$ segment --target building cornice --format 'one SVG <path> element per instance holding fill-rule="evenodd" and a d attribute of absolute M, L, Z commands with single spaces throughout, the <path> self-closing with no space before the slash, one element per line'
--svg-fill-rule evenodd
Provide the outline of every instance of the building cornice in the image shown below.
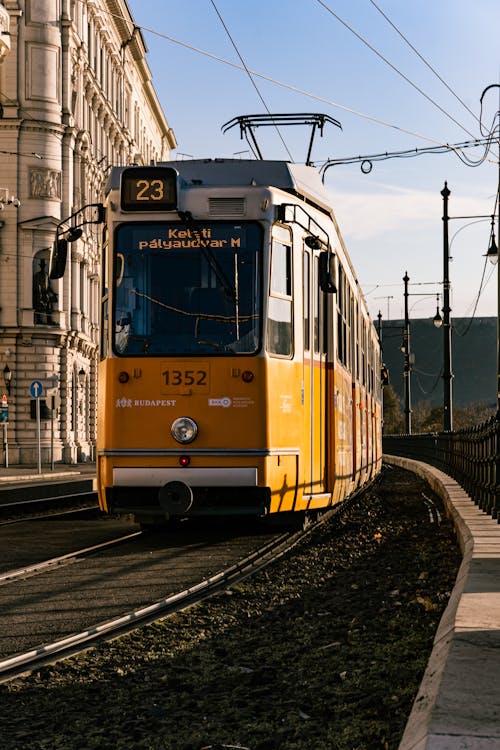
<path fill-rule="evenodd" d="M 19 222 L 18 226 L 23 229 L 28 230 L 49 230 L 54 231 L 59 224 L 61 220 L 56 217 L 50 216 L 40 216 L 25 221 Z"/>

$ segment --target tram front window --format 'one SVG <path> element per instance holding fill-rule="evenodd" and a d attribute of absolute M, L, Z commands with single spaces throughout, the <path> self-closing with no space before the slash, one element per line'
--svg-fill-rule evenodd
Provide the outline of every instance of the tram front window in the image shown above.
<path fill-rule="evenodd" d="M 208 223 L 133 223 L 120 225 L 116 231 L 114 247 L 114 351 L 122 356 L 166 355 L 253 354 L 259 349 L 261 337 L 260 292 L 262 233 L 258 223 Z"/>

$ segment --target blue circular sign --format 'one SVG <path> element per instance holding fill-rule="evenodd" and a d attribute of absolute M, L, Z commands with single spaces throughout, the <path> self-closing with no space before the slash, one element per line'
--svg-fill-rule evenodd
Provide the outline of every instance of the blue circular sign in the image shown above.
<path fill-rule="evenodd" d="M 39 380 L 35 380 L 30 383 L 29 389 L 31 397 L 37 399 L 41 397 L 43 392 L 43 388 L 42 384 Z"/>

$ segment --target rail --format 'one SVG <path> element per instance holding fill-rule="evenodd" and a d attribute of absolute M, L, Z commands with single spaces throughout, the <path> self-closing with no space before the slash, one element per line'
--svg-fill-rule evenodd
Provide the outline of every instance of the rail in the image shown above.
<path fill-rule="evenodd" d="M 454 478 L 463 488 L 479 508 L 500 522 L 500 412 L 485 422 L 471 427 L 449 432 L 403 435 L 383 435 L 383 453 L 402 456 L 419 460 L 435 466 Z"/>

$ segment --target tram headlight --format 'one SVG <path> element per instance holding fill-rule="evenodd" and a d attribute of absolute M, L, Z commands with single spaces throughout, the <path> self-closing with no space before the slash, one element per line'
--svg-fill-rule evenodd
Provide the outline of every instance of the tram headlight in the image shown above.
<path fill-rule="evenodd" d="M 198 433 L 198 427 L 195 421 L 188 417 L 180 417 L 173 422 L 171 428 L 171 433 L 175 440 L 180 443 L 183 444 L 191 443 L 196 437 Z"/>

